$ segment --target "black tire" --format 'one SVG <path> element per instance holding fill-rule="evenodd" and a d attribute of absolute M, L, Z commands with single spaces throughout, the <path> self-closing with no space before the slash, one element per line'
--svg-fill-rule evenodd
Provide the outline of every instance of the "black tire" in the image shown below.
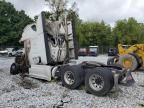
<path fill-rule="evenodd" d="M 110 69 L 106 68 L 98 67 L 97 68 L 91 69 L 87 73 L 85 77 L 85 89 L 86 91 L 98 96 L 104 96 L 105 95 L 113 88 L 114 84 L 114 80 L 113 75 Z M 100 78 L 102 78 L 103 83 L 104 81 L 102 88 L 100 90 L 96 90 L 93 88 L 91 83 L 90 80 L 93 75 L 100 76 Z M 95 79 L 94 81 L 96 81 Z"/>
<path fill-rule="evenodd" d="M 107 63 L 107 65 L 112 65 L 117 63 L 119 57 L 118 56 L 114 56 L 116 57 L 108 58 Z"/>
<path fill-rule="evenodd" d="M 130 70 L 131 71 L 135 71 L 137 69 L 138 65 L 137 59 L 132 55 L 128 54 L 124 55 L 123 55 L 119 57 L 118 65 L 119 64 L 123 66 L 123 67 Z M 132 62 L 131 65 L 127 66 L 126 65 L 124 62 L 126 60 L 128 60 Z"/>
<path fill-rule="evenodd" d="M 13 63 L 10 68 L 10 73 L 11 75 L 15 75 L 19 74 L 19 66 L 15 63 Z"/>
<path fill-rule="evenodd" d="M 79 87 L 82 83 L 83 81 L 84 83 L 84 73 L 83 73 L 81 65 L 74 65 L 72 66 L 66 66 L 62 69 L 61 78 L 63 86 L 64 86 L 70 89 L 75 89 Z M 67 76 L 68 73 L 70 73 L 70 76 L 73 81 L 74 82 L 70 84 L 69 82 L 68 84 Z"/>
<path fill-rule="evenodd" d="M 138 65 L 137 69 L 139 69 L 143 66 L 143 62 L 142 58 L 139 57 Z"/>

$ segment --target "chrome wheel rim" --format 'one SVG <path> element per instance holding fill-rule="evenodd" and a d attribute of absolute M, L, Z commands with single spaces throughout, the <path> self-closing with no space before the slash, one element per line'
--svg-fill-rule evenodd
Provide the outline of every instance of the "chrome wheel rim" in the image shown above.
<path fill-rule="evenodd" d="M 64 79 L 67 84 L 70 85 L 74 84 L 74 77 L 72 72 L 70 71 L 66 71 L 64 75 Z"/>
<path fill-rule="evenodd" d="M 99 91 L 103 89 L 104 85 L 104 80 L 101 76 L 96 74 L 92 74 L 89 78 L 89 84 L 92 89 L 96 91 Z"/>

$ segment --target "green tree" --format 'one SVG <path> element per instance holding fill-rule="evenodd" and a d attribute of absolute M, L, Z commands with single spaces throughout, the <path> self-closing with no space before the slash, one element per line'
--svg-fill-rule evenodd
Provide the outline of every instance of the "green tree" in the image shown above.
<path fill-rule="evenodd" d="M 4 1 L 0 1 L 0 26 L 1 24 L 0 29 L 0 45 L 8 46 L 13 45 L 13 46 L 15 45 L 19 45 L 19 43 L 18 42 L 21 37 L 24 27 L 28 24 L 34 21 L 28 17 L 23 10 L 19 11 L 16 11 L 16 9 L 14 7 L 11 3 L 8 3 Z"/>
<path fill-rule="evenodd" d="M 113 31 L 112 35 L 113 33 L 113 39 L 116 35 L 117 37 L 118 38 L 120 43 L 127 44 L 135 44 L 140 42 L 140 41 L 143 37 L 143 24 L 139 24 L 135 19 L 131 17 L 131 19 L 130 17 L 127 21 L 126 19 L 117 21 L 116 24 L 115 29 L 114 27 Z"/>
<path fill-rule="evenodd" d="M 48 5 L 48 6 L 50 10 L 48 13 L 49 19 L 53 21 L 57 21 L 58 20 L 66 18 L 65 17 L 65 16 L 69 19 L 73 19 L 71 18 L 78 15 L 77 12 L 78 10 L 76 2 L 72 3 L 71 7 L 69 9 L 67 5 L 68 5 L 68 0 L 44 0 L 47 1 Z"/>
<path fill-rule="evenodd" d="M 112 39 L 110 39 L 111 33 L 111 28 L 108 24 L 107 26 L 103 21 L 101 23 L 97 22 L 82 22 L 79 27 L 79 31 L 78 34 L 80 46 L 83 47 L 87 46 L 94 45 L 104 46 L 109 45 L 110 42 L 108 42 Z"/>

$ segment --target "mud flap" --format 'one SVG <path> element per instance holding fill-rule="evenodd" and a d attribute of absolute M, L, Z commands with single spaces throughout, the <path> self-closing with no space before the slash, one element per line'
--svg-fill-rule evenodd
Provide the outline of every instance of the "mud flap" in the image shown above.
<path fill-rule="evenodd" d="M 126 72 L 126 76 L 125 77 L 120 83 L 125 86 L 132 86 L 135 82 L 135 81 L 132 75 L 130 70 L 127 70 Z M 119 92 L 123 92 L 122 91 L 119 86 L 119 80 L 120 74 L 115 71 L 112 71 L 114 79 L 114 87 L 113 91 L 117 93 Z"/>
<path fill-rule="evenodd" d="M 119 88 L 119 83 L 118 85 L 119 81 L 119 78 L 120 74 L 116 73 L 115 74 L 115 70 L 113 73 L 114 79 L 114 90 L 115 92 L 119 92 L 123 91 Z"/>
<path fill-rule="evenodd" d="M 123 85 L 128 86 L 132 86 L 135 82 L 135 81 L 132 75 L 130 70 L 127 70 L 126 77 L 123 81 L 122 80 Z"/>

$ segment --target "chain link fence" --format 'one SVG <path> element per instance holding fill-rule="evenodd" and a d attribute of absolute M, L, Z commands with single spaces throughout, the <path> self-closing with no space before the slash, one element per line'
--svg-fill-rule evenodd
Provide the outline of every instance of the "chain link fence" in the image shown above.
<path fill-rule="evenodd" d="M 99 54 L 107 54 L 110 47 L 111 49 L 111 46 L 110 46 L 99 46 Z"/>

